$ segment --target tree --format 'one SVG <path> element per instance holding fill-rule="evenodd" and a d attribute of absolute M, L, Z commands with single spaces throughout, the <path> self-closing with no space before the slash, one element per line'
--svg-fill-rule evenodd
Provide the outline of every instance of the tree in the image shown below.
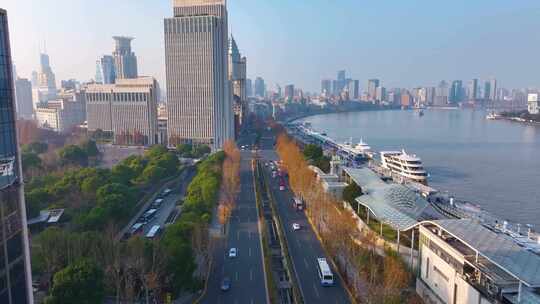
<path fill-rule="evenodd" d="M 356 203 L 356 198 L 362 195 L 363 193 L 361 188 L 353 181 L 349 185 L 344 188 L 343 193 L 343 199 L 347 202 L 352 206 L 354 206 L 358 203 Z"/>
<path fill-rule="evenodd" d="M 321 147 L 317 145 L 313 144 L 309 144 L 305 146 L 304 149 L 303 153 L 306 159 L 314 161 L 322 157 L 323 157 L 323 151 Z"/>
<path fill-rule="evenodd" d="M 41 158 L 39 157 L 37 153 L 33 152 L 28 152 L 26 151 L 21 154 L 22 161 L 22 165 L 23 169 L 25 172 L 31 169 L 37 169 L 41 168 L 42 162 Z"/>
<path fill-rule="evenodd" d="M 77 303 L 88 304 L 96 304 L 103 303 L 104 295 L 103 273 L 96 263 L 90 260 L 84 259 L 70 265 L 54 275 L 53 285 L 50 296 L 45 301 L 46 304 L 65 304 Z"/>
<path fill-rule="evenodd" d="M 199 158 L 205 155 L 205 154 L 209 154 L 211 152 L 211 148 L 209 146 L 205 145 L 198 145 L 193 148 L 193 152 L 192 153 L 194 157 Z"/>
<path fill-rule="evenodd" d="M 85 151 L 88 157 L 97 157 L 99 154 L 99 150 L 98 150 L 96 142 L 93 140 L 86 140 L 81 144 L 81 148 Z"/>
<path fill-rule="evenodd" d="M 142 173 L 141 177 L 142 181 L 148 184 L 157 182 L 161 179 L 165 177 L 166 173 L 166 169 L 163 168 L 155 165 L 150 165 L 146 167 Z"/>
<path fill-rule="evenodd" d="M 33 142 L 26 145 L 25 144 L 22 148 L 22 151 L 25 152 L 32 152 L 37 154 L 41 154 L 46 152 L 48 149 L 48 145 L 47 143 L 39 142 Z"/>
<path fill-rule="evenodd" d="M 78 146 L 74 145 L 69 145 L 58 151 L 58 154 L 63 165 L 69 165 L 86 166 L 88 163 L 88 155 L 83 149 Z"/>
<path fill-rule="evenodd" d="M 192 152 L 193 148 L 191 144 L 178 144 L 176 147 L 176 151 L 178 152 L 180 156 L 188 158 L 192 156 Z"/>

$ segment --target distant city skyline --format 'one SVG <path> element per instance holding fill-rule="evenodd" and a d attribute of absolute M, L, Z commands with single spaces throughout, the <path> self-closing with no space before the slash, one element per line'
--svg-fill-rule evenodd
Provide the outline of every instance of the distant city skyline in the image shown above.
<path fill-rule="evenodd" d="M 495 77 L 500 87 L 517 88 L 540 86 L 540 75 L 530 65 L 540 52 L 540 41 L 536 39 L 534 29 L 540 27 L 540 20 L 537 16 L 540 6 L 539 1 L 529 0 L 516 2 L 479 0 L 473 3 L 464 0 L 454 1 L 451 10 L 441 8 L 441 4 L 423 0 L 416 0 L 405 3 L 394 1 L 366 5 L 353 0 L 345 0 L 338 5 L 321 0 L 291 2 L 279 0 L 270 3 L 261 0 L 251 1 L 229 0 L 230 30 L 241 47 L 240 51 L 250 59 L 248 78 L 263 77 L 267 83 L 292 84 L 309 92 L 319 92 L 322 79 L 333 78 L 337 70 L 345 69 L 352 79 L 359 79 L 362 88 L 370 78 L 380 79 L 388 87 L 412 87 L 420 85 L 436 85 L 441 79 L 469 81 L 474 78 L 487 79 Z M 96 58 L 111 52 L 110 36 L 123 35 L 135 37 L 133 48 L 137 53 L 140 75 L 155 76 L 163 86 L 165 79 L 163 18 L 171 15 L 170 1 L 155 2 L 119 0 L 112 4 L 99 0 L 92 2 L 59 0 L 54 4 L 33 0 L 4 0 L 2 6 L 10 12 L 13 55 L 19 76 L 31 79 L 31 71 L 39 69 L 39 53 L 45 43 L 57 81 L 74 78 L 84 82 L 95 77 Z M 326 22 L 313 22 L 317 17 L 325 16 Z M 57 15 L 63 17 L 56 22 L 49 21 Z M 106 5 L 107 11 L 94 9 Z"/>

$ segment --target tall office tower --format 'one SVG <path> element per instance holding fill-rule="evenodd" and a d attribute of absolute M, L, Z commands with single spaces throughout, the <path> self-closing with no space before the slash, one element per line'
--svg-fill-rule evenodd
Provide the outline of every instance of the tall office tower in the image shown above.
<path fill-rule="evenodd" d="M 108 84 L 114 84 L 116 79 L 115 58 L 109 55 L 105 55 L 96 61 L 96 74 L 95 79 L 97 83 Z"/>
<path fill-rule="evenodd" d="M 7 14 L 6 10 L 0 9 L 0 114 L 0 164 L 0 227 L 0 286 L 0 303 L 10 304 L 33 303 L 32 285 L 27 224 L 22 171 L 17 141 L 14 84 L 12 77 L 12 71 Z"/>
<path fill-rule="evenodd" d="M 463 84 L 461 80 L 454 80 L 452 83 L 449 94 L 449 103 L 454 104 L 456 104 L 462 101 L 463 91 Z"/>
<path fill-rule="evenodd" d="M 381 101 L 386 101 L 386 88 L 384 87 L 379 86 L 376 90 L 376 100 Z"/>
<path fill-rule="evenodd" d="M 489 81 L 485 81 L 482 93 L 483 93 L 482 96 L 484 100 L 490 100 L 491 84 L 491 82 Z"/>
<path fill-rule="evenodd" d="M 489 100 L 497 100 L 497 80 L 494 78 L 493 78 L 489 80 L 490 86 L 489 96 Z"/>
<path fill-rule="evenodd" d="M 474 101 L 478 99 L 478 79 L 473 79 L 469 82 L 468 93 L 468 98 L 470 101 Z"/>
<path fill-rule="evenodd" d="M 376 100 L 377 94 L 376 96 L 376 91 L 379 86 L 380 86 L 380 82 L 379 79 L 369 79 L 368 82 L 368 96 L 369 100 Z"/>
<path fill-rule="evenodd" d="M 95 131 L 98 129 L 113 133 L 114 143 L 122 145 L 143 145 L 147 146 L 159 143 L 157 133 L 158 124 L 157 117 L 157 109 L 159 97 L 159 86 L 156 80 L 151 77 L 142 77 L 133 79 L 118 79 L 115 84 L 89 84 L 86 88 L 86 108 L 88 127 L 88 131 Z M 171 116 L 169 111 L 169 122 Z"/>
<path fill-rule="evenodd" d="M 450 93 L 448 84 L 446 81 L 442 80 L 436 89 L 435 96 L 434 105 L 437 106 L 446 106 L 448 105 L 449 97 L 449 93 Z"/>
<path fill-rule="evenodd" d="M 353 100 L 357 100 L 359 97 L 359 80 L 348 80 L 347 86 L 347 90 L 349 94 L 349 98 Z"/>
<path fill-rule="evenodd" d="M 44 53 L 40 53 L 40 70 L 38 74 L 36 98 L 34 98 L 34 102 L 39 103 L 46 103 L 48 100 L 56 98 L 56 89 L 57 91 L 55 76 L 50 65 L 50 59 L 48 55 Z"/>
<path fill-rule="evenodd" d="M 337 78 L 335 90 L 335 94 L 338 95 L 345 89 L 347 83 L 346 82 L 346 71 L 344 70 L 340 70 L 337 74 Z"/>
<path fill-rule="evenodd" d="M 326 96 L 330 95 L 332 93 L 331 88 L 332 90 L 332 80 L 328 79 L 322 79 L 321 82 L 321 94 L 326 94 Z"/>
<path fill-rule="evenodd" d="M 17 111 L 17 117 L 24 119 L 31 119 L 33 114 L 32 88 L 32 84 L 28 79 L 22 78 L 18 78 L 15 82 L 15 86 Z"/>
<path fill-rule="evenodd" d="M 234 119 L 232 107 L 232 96 L 228 79 L 227 49 L 228 41 L 228 29 L 226 0 L 174 0 L 174 17 L 164 19 L 166 72 L 167 77 L 168 127 L 169 145 L 175 145 L 179 143 L 198 143 L 211 145 L 216 149 L 221 148 L 225 141 L 234 138 Z"/>
<path fill-rule="evenodd" d="M 247 78 L 246 81 L 246 93 L 247 97 L 252 97 L 253 95 L 253 87 L 252 80 L 249 78 Z"/>
<path fill-rule="evenodd" d="M 295 89 L 293 84 L 289 84 L 284 87 L 284 97 L 287 99 L 293 99 L 295 95 Z"/>
<path fill-rule="evenodd" d="M 264 80 L 260 77 L 257 77 L 255 80 L 254 86 L 255 96 L 261 97 L 265 97 L 265 92 L 266 88 Z"/>
<path fill-rule="evenodd" d="M 115 68 L 116 78 L 120 79 L 124 79 L 137 78 L 138 76 L 137 58 L 132 50 L 131 46 L 131 42 L 134 38 L 130 37 L 118 36 L 112 37 L 115 41 L 115 49 L 113 52 L 114 64 Z"/>
<path fill-rule="evenodd" d="M 232 35 L 229 41 L 228 63 L 229 65 L 229 79 L 232 85 L 233 99 L 234 125 L 235 137 L 237 137 L 246 117 L 247 109 L 247 93 L 246 89 L 247 67 L 247 61 L 246 57 L 242 57 L 237 44 Z"/>
<path fill-rule="evenodd" d="M 38 85 L 38 72 L 36 71 L 32 71 L 31 76 L 31 82 L 33 87 L 37 87 Z"/>

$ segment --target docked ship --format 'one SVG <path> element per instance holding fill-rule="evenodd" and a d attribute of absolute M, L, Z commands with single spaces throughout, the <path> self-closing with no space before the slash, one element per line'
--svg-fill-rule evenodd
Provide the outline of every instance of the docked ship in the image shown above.
<path fill-rule="evenodd" d="M 362 159 L 368 159 L 373 158 L 374 153 L 372 151 L 370 146 L 361 139 L 360 142 L 353 146 L 352 139 L 351 140 L 351 141 L 339 145 L 339 149 L 340 148 L 346 152 L 354 156 L 354 158 L 359 160 Z"/>
<path fill-rule="evenodd" d="M 422 162 L 416 155 L 408 154 L 403 150 L 401 151 L 384 151 L 380 152 L 382 167 L 389 170 L 393 173 L 396 174 L 405 179 L 410 180 L 424 184 L 427 184 L 428 173 L 424 170 Z"/>

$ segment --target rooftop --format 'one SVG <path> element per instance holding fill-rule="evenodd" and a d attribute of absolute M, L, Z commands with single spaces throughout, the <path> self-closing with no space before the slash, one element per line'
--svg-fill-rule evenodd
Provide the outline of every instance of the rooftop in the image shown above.
<path fill-rule="evenodd" d="M 507 235 L 501 232 L 497 232 L 489 229 L 477 222 L 469 219 L 461 220 L 441 220 L 429 221 L 445 231 L 468 246 L 490 262 L 501 268 L 526 285 L 535 288 L 540 287 L 540 256 L 531 252 L 520 246 Z"/>
<path fill-rule="evenodd" d="M 389 225 L 396 230 L 405 231 L 411 229 L 420 221 L 430 219 L 439 219 L 444 217 L 439 213 L 424 199 L 412 190 L 400 184 L 388 183 L 384 182 L 377 174 L 370 169 L 366 168 L 357 169 L 357 168 L 344 167 L 343 169 L 351 178 L 355 183 L 361 187 L 364 194 L 356 199 L 357 202 L 367 207 L 374 214 L 376 218 Z"/>

